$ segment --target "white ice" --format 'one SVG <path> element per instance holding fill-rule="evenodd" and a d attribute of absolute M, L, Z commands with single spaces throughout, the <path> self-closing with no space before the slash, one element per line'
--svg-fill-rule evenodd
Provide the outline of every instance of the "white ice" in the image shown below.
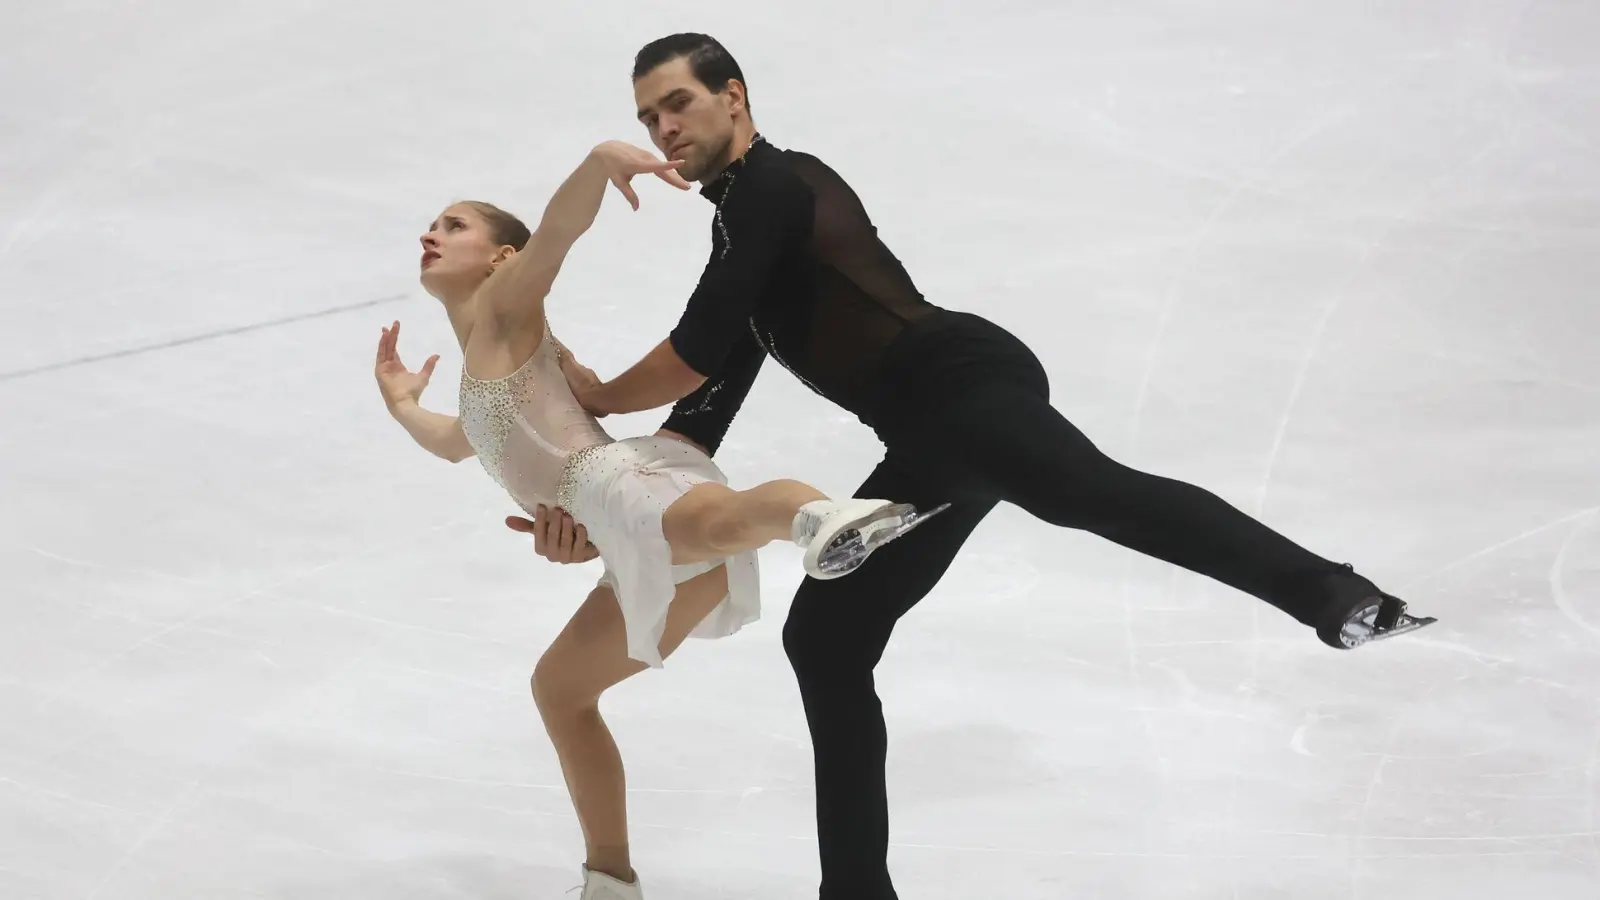
<path fill-rule="evenodd" d="M 526 688 L 532 665 L 599 571 L 546 564 L 501 523 L 514 509 L 473 462 L 452 468 L 424 454 L 386 417 L 369 369 L 381 325 L 401 319 L 405 361 L 444 354 L 426 402 L 453 411 L 459 358 L 437 306 L 416 286 L 417 235 L 449 200 L 487 198 L 532 217 L 586 148 L 607 137 L 643 142 L 627 78 L 636 47 L 671 30 L 712 31 L 743 61 L 759 126 L 776 143 L 817 153 L 847 176 L 932 300 L 989 316 L 1025 336 L 1048 363 L 1056 405 L 1119 460 L 1206 486 L 1325 556 L 1350 561 L 1442 622 L 1415 637 L 1340 655 L 1274 610 L 1204 579 L 1002 507 L 938 588 L 901 626 L 878 675 L 892 734 L 893 867 L 902 898 L 1203 898 L 1207 900 L 1593 900 L 1600 884 L 1600 6 L 1586 0 L 1432 0 L 1129 2 L 496 3 L 492 2 L 9 2 L 0 31 L 0 897 L 99 900 L 559 898 L 579 881 L 580 835 Z M 698 643 L 616 692 L 606 709 L 629 764 L 635 859 L 654 900 L 816 897 L 810 744 L 780 637 L 799 557 L 781 546 L 765 552 L 766 617 L 733 640 Z M 563 275 L 550 309 L 556 329 L 602 373 L 618 371 L 666 334 L 705 261 L 710 206 L 648 183 L 637 215 L 613 197 Z M 847 493 L 878 459 L 868 431 L 770 364 L 718 459 L 737 484 L 788 475 Z M 608 422 L 621 435 L 653 431 L 653 413 Z"/>

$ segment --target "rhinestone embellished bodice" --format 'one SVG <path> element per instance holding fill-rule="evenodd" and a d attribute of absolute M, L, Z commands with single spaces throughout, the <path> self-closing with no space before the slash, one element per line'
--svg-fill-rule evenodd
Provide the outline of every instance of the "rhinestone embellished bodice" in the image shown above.
<path fill-rule="evenodd" d="M 587 449 L 611 443 L 614 439 L 578 404 L 561 371 L 559 349 L 547 326 L 539 348 L 517 371 L 500 379 L 482 380 L 473 377 L 463 365 L 458 410 L 462 427 L 483 468 L 530 515 L 537 505 L 561 506 L 562 482 L 571 462 Z"/>

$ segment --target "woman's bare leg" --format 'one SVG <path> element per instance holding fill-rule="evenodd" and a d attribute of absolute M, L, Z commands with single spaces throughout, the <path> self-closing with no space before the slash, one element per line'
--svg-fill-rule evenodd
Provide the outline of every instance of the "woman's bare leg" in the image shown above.
<path fill-rule="evenodd" d="M 829 499 L 821 491 L 804 483 L 791 480 L 774 480 L 740 492 L 714 482 L 699 483 L 673 503 L 664 513 L 662 521 L 663 533 L 672 549 L 672 563 L 681 565 L 723 558 L 762 547 L 774 541 L 790 539 L 794 520 L 801 507 L 813 501 Z"/>
<path fill-rule="evenodd" d="M 773 541 L 789 540 L 806 549 L 804 567 L 809 576 L 825 579 L 841 577 L 862 564 L 870 553 L 947 508 L 949 504 L 924 512 L 906 504 L 861 497 L 835 501 L 809 485 L 793 480 L 774 480 L 740 492 L 714 482 L 700 483 L 673 502 L 663 513 L 662 528 L 675 565 L 721 559 L 760 548 Z"/>
<path fill-rule="evenodd" d="M 588 868 L 627 882 L 633 882 L 626 818 L 625 775 L 619 751 L 597 707 L 601 693 L 648 667 L 627 655 L 624 620 L 612 590 L 602 586 L 591 593 L 537 664 L 532 680 L 533 693 L 539 712 L 557 753 L 585 839 Z M 665 660 L 727 594 L 726 568 L 720 566 L 678 586 L 658 649 Z"/>

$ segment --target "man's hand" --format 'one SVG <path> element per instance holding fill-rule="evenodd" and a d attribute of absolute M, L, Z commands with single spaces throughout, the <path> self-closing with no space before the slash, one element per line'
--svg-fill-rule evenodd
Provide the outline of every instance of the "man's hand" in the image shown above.
<path fill-rule="evenodd" d="M 559 508 L 551 509 L 541 505 L 536 508 L 534 521 L 519 517 L 507 517 L 506 524 L 511 530 L 534 535 L 534 552 L 552 562 L 566 564 L 587 562 L 599 557 L 599 551 L 588 541 L 586 527 L 574 523 L 571 517 Z"/>
<path fill-rule="evenodd" d="M 563 353 L 560 364 L 561 370 L 580 405 L 589 413 L 597 418 L 604 418 L 608 412 L 595 404 L 594 391 L 603 383 L 592 370 L 578 362 L 568 353 Z"/>
<path fill-rule="evenodd" d="M 564 374 L 581 404 L 594 415 L 609 414 L 618 415 L 653 409 L 677 402 L 702 386 L 707 380 L 678 356 L 669 337 L 661 342 L 636 364 L 621 374 L 603 383 L 580 365 L 564 367 Z"/>
<path fill-rule="evenodd" d="M 632 178 L 642 174 L 653 174 L 672 186 L 688 191 L 692 186 L 675 170 L 684 164 L 682 160 L 666 161 L 639 147 L 620 141 L 608 141 L 594 148 L 593 153 L 602 163 L 611 182 L 624 196 L 636 212 L 639 208 L 639 199 L 630 184 Z"/>

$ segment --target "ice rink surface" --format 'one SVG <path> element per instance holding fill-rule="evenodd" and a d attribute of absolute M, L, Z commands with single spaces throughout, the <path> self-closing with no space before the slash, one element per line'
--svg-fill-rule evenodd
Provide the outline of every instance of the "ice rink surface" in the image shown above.
<path fill-rule="evenodd" d="M 1339 655 L 1273 609 L 1204 579 L 1001 508 L 939 587 L 901 626 L 878 675 L 892 734 L 893 866 L 902 899 L 1592 900 L 1600 891 L 1600 11 L 1590 0 L 1431 0 L 1135 2 L 489 3 L 55 0 L 7 9 L 0 55 L 0 897 L 96 900 L 559 898 L 579 882 L 580 835 L 526 685 L 533 664 L 600 570 L 544 564 L 501 520 L 515 510 L 474 462 L 452 467 L 419 451 L 386 416 L 370 371 L 380 326 L 399 318 L 406 362 L 444 355 L 424 404 L 453 412 L 460 359 L 440 310 L 416 285 L 419 234 L 447 202 L 485 198 L 535 220 L 551 190 L 599 139 L 648 140 L 634 120 L 628 70 L 638 45 L 673 30 L 711 31 L 743 62 L 758 126 L 775 143 L 816 153 L 850 179 L 931 300 L 988 316 L 1026 337 L 1049 365 L 1055 404 L 1120 461 L 1206 486 L 1323 555 L 1352 562 L 1441 623 L 1413 638 Z M 803 900 L 817 891 L 809 739 L 779 633 L 800 569 L 792 547 L 764 552 L 765 619 L 726 642 L 691 642 L 660 671 L 625 684 L 605 706 L 629 766 L 635 860 L 653 900 Z M 667 333 L 706 260 L 710 205 L 646 182 L 639 214 L 612 197 L 569 263 L 549 306 L 556 332 L 602 374 L 615 374 Z M 770 363 L 718 459 L 737 485 L 785 475 L 849 493 L 879 458 L 872 434 Z M 620 437 L 654 430 L 660 413 L 606 421 Z"/>

